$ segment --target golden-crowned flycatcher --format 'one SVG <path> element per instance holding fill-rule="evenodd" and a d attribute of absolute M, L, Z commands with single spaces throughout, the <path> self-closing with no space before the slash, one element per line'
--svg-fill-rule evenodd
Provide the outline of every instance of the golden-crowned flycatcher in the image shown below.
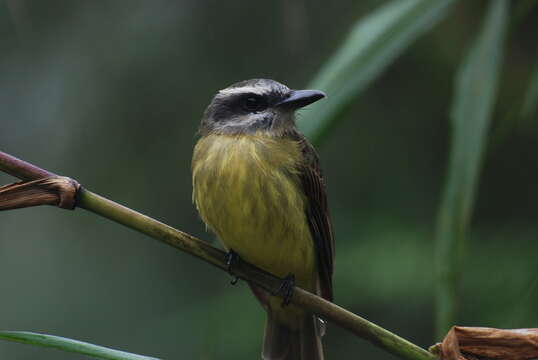
<path fill-rule="evenodd" d="M 244 260 L 280 277 L 292 275 L 297 285 L 332 301 L 332 281 L 334 250 L 334 241 L 328 209 L 324 182 L 319 165 L 318 157 L 313 147 L 297 129 L 295 123 L 295 111 L 324 97 L 324 93 L 316 90 L 292 90 L 276 81 L 264 79 L 253 79 L 234 84 L 218 92 L 204 113 L 200 128 L 201 137 L 195 146 L 192 164 L 193 180 L 193 198 L 202 219 L 228 250 L 235 253 Z M 324 359 L 321 343 L 322 321 L 293 304 L 281 307 L 282 300 L 255 287 L 251 288 L 268 312 L 262 356 L 265 359 L 311 360 Z"/>

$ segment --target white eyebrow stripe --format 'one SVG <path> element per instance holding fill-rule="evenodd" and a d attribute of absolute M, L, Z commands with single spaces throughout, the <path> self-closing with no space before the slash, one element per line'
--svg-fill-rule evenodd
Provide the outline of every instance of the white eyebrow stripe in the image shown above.
<path fill-rule="evenodd" d="M 259 95 L 263 95 L 266 91 L 267 89 L 259 87 L 246 86 L 244 87 L 229 88 L 221 90 L 217 93 L 224 95 L 228 95 L 246 93 L 253 93 Z"/>

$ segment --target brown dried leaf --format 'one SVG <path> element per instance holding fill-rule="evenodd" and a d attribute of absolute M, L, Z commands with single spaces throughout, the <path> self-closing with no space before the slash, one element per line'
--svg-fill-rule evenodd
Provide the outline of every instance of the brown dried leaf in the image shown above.
<path fill-rule="evenodd" d="M 5 210 L 44 205 L 53 205 L 67 209 L 74 209 L 76 202 L 76 195 L 80 185 L 71 178 L 58 176 L 54 176 L 32 181 L 25 181 L 7 185 L 0 187 L 0 210 Z"/>
<path fill-rule="evenodd" d="M 493 328 L 475 327 L 464 327 L 454 326 L 448 333 L 442 343 L 442 344 L 432 347 L 432 352 L 440 352 L 442 360 L 460 360 L 483 359 L 524 360 L 538 358 L 538 329 L 516 329 L 506 330 Z"/>

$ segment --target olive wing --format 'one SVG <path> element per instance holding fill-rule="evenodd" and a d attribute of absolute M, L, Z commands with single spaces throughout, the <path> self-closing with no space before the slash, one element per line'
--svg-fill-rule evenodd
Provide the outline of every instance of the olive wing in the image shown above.
<path fill-rule="evenodd" d="M 324 180 L 322 174 L 317 153 L 311 144 L 302 135 L 298 135 L 304 158 L 304 163 L 300 172 L 303 190 L 308 202 L 305 211 L 311 234 L 316 250 L 318 265 L 318 270 L 322 297 L 330 301 L 333 299 L 332 278 L 334 264 L 335 244 L 331 220 L 329 212 Z"/>

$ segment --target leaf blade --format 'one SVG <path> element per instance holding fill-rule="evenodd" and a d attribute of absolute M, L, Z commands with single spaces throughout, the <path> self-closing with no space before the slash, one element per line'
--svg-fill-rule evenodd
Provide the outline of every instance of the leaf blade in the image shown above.
<path fill-rule="evenodd" d="M 461 65 L 457 75 L 450 117 L 452 129 L 452 137 L 447 179 L 438 213 L 435 236 L 436 250 L 436 335 L 441 339 L 455 322 L 455 318 L 460 272 L 466 237 L 472 213 L 477 185 L 489 127 L 496 98 L 502 58 L 502 53 L 508 20 L 508 3 L 504 0 L 495 0 L 491 2 L 478 37 L 474 41 L 467 56 Z"/>
<path fill-rule="evenodd" d="M 22 331 L 0 331 L 0 339 L 22 343 L 35 345 L 53 348 L 65 351 L 87 355 L 98 359 L 115 360 L 159 360 L 155 358 L 126 352 L 71 339 L 58 336 Z"/>
<path fill-rule="evenodd" d="M 302 132 L 314 143 L 318 143 L 338 117 L 358 94 L 363 90 L 378 76 L 418 37 L 444 18 L 455 0 L 441 0 L 437 1 L 423 0 L 413 0 L 403 1 L 395 0 L 383 6 L 356 23 L 341 46 L 328 61 L 310 84 L 309 87 L 323 90 L 328 94 L 328 98 L 321 102 L 310 105 L 308 120 L 299 119 L 298 124 Z"/>
<path fill-rule="evenodd" d="M 524 98 L 523 103 L 520 114 L 521 119 L 526 122 L 531 120 L 533 115 L 537 113 L 538 107 L 538 61 L 536 61 L 533 68 L 529 81 L 526 93 Z"/>

